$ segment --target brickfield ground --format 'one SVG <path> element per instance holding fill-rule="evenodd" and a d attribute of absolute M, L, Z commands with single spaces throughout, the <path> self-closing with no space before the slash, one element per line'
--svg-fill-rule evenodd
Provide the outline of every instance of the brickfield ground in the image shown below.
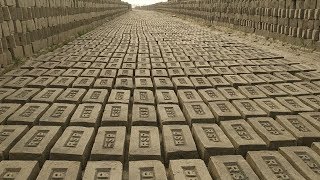
<path fill-rule="evenodd" d="M 28 61 L 22 66 L 7 73 L 0 77 L 0 169 L 0 179 L 74 179 L 149 180 L 153 179 L 162 180 L 258 179 L 320 179 L 320 74 L 318 67 L 292 60 L 286 51 L 275 53 L 240 38 L 235 38 L 226 33 L 211 30 L 172 16 L 150 11 L 138 11 L 134 10 L 111 21 L 53 51 Z"/>

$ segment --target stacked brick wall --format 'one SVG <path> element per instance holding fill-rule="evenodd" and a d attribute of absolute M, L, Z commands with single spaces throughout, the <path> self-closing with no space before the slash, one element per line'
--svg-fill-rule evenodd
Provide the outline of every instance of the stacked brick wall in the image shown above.
<path fill-rule="evenodd" d="M 231 27 L 248 32 L 253 32 L 263 36 L 270 37 L 291 43 L 301 45 L 308 45 L 320 49 L 319 35 L 320 23 L 320 0 L 190 0 L 186 1 L 172 2 L 155 4 L 144 8 L 151 9 L 185 15 L 205 20 L 209 23 L 228 26 Z"/>
<path fill-rule="evenodd" d="M 107 19 L 122 14 L 131 9 L 132 6 L 119 0 L 0 0 L 0 66 L 2 67 L 12 63 L 13 58 L 18 58 L 29 57 L 39 50 L 64 41 L 78 33 L 88 30 L 93 27 L 104 22 Z"/>

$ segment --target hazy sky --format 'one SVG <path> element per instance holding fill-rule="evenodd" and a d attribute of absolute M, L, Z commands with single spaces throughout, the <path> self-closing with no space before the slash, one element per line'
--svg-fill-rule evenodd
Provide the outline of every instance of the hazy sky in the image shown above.
<path fill-rule="evenodd" d="M 128 2 L 133 5 L 145 5 L 152 4 L 160 2 L 165 2 L 168 0 L 123 0 L 121 1 Z"/>

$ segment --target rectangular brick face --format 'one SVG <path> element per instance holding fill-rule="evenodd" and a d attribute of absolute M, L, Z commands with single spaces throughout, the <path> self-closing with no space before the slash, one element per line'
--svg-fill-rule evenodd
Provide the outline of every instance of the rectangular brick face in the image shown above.
<path fill-rule="evenodd" d="M 37 180 L 46 179 L 77 179 L 81 177 L 80 172 L 81 174 L 81 167 L 80 162 L 74 161 L 55 161 L 50 160 L 46 161 L 41 170 L 37 178 Z"/>
<path fill-rule="evenodd" d="M 122 174 L 123 172 L 122 163 L 121 163 L 117 161 L 89 161 L 87 165 L 82 178 L 85 179 L 105 179 L 122 180 Z"/>
<path fill-rule="evenodd" d="M 172 160 L 170 161 L 169 170 L 169 178 L 173 180 L 188 179 L 195 179 L 210 180 L 212 179 L 207 169 L 205 164 L 202 160 L 198 159 L 183 159 L 179 160 Z"/>
<path fill-rule="evenodd" d="M 70 123 L 71 126 L 80 126 L 93 127 L 97 128 L 99 126 L 100 122 L 101 112 L 102 106 L 101 104 L 93 103 L 84 103 L 79 105 L 74 114 L 71 118 Z"/>
<path fill-rule="evenodd" d="M 155 160 L 146 160 L 142 161 L 130 161 L 129 164 L 129 179 L 150 179 L 155 178 L 161 180 L 167 180 L 167 177 L 165 168 L 161 161 Z"/>
<path fill-rule="evenodd" d="M 69 125 L 69 121 L 76 108 L 76 105 L 72 104 L 62 103 L 54 103 L 54 104 L 50 106 L 50 107 L 43 115 L 40 119 L 39 122 L 40 125 L 58 126 L 62 126 L 64 128 Z"/>
<path fill-rule="evenodd" d="M 101 125 L 104 126 L 127 126 L 129 125 L 128 114 L 129 112 L 128 107 L 129 109 L 128 104 L 122 104 L 119 103 L 115 104 L 107 104 L 105 107 L 102 118 Z"/>
<path fill-rule="evenodd" d="M 1 174 L 0 178 L 3 179 L 25 179 L 29 180 L 34 179 L 36 178 L 40 170 L 39 165 L 37 161 L 10 161 L 6 160 L 0 162 L 0 174 Z"/>

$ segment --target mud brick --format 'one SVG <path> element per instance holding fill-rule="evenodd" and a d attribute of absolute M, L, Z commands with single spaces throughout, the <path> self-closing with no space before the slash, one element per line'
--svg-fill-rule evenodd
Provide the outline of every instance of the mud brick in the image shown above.
<path fill-rule="evenodd" d="M 185 68 L 184 71 L 187 77 L 188 75 L 188 77 L 195 76 L 202 76 L 201 72 L 196 68 Z"/>
<path fill-rule="evenodd" d="M 73 67 L 73 65 L 77 62 L 66 61 L 59 63 L 56 67 L 56 68 L 60 68 L 67 69 Z"/>
<path fill-rule="evenodd" d="M 91 67 L 91 62 L 77 62 L 74 66 L 73 64 L 73 68 L 85 69 L 89 68 L 90 65 Z"/>
<path fill-rule="evenodd" d="M 85 89 L 75 88 L 68 88 L 57 98 L 57 102 L 62 103 L 80 103 L 86 92 L 86 90 Z"/>
<path fill-rule="evenodd" d="M 229 100 L 245 99 L 246 97 L 239 92 L 238 90 L 233 87 L 221 87 L 217 89 Z"/>
<path fill-rule="evenodd" d="M 112 89 L 114 80 L 113 78 L 98 78 L 95 82 L 93 86 L 95 88 L 104 89 L 108 89 L 108 90 Z"/>
<path fill-rule="evenodd" d="M 208 166 L 209 171 L 214 179 L 239 179 L 246 178 L 256 180 L 260 179 L 258 177 L 247 162 L 246 161 L 241 155 L 225 155 L 223 156 L 215 156 L 211 157 Z"/>
<path fill-rule="evenodd" d="M 129 164 L 129 179 L 145 179 L 154 178 L 158 180 L 167 180 L 167 176 L 165 168 L 161 161 L 155 160 L 146 160 L 142 161 L 130 161 Z"/>
<path fill-rule="evenodd" d="M 81 175 L 81 166 L 80 162 L 74 161 L 57 161 L 49 160 L 45 162 L 38 176 L 37 180 L 48 179 L 73 179 L 77 180 L 80 179 Z"/>
<path fill-rule="evenodd" d="M 276 84 L 276 86 L 280 88 L 282 90 L 293 96 L 302 95 L 307 95 L 310 93 L 305 90 L 293 84 L 289 83 L 284 83 L 282 84 Z"/>
<path fill-rule="evenodd" d="M 206 68 L 199 68 L 199 70 L 203 76 L 207 77 L 208 76 L 218 75 L 218 73 L 212 68 L 208 68 L 210 67 Z"/>
<path fill-rule="evenodd" d="M 275 151 L 250 151 L 252 152 L 248 152 L 246 159 L 247 161 L 255 172 L 259 177 L 261 179 L 277 179 L 281 178 L 286 179 L 304 179 L 294 168 L 279 152 Z"/>
<path fill-rule="evenodd" d="M 190 130 L 188 126 L 186 125 L 164 125 L 163 128 L 162 132 L 164 145 L 165 157 L 165 161 L 167 164 L 170 160 L 184 158 L 182 159 L 190 158 L 188 159 L 199 158 L 198 154 L 197 149 Z"/>
<path fill-rule="evenodd" d="M 157 127 L 145 126 L 133 126 L 131 130 L 130 143 L 129 150 L 128 154 L 129 160 L 146 160 L 150 159 L 155 160 L 161 160 L 161 150 L 160 143 L 159 132 Z"/>
<path fill-rule="evenodd" d="M 312 83 L 308 82 L 297 82 L 293 84 L 305 90 L 306 91 L 307 91 L 312 94 L 320 94 L 320 88 L 316 85 Z"/>
<path fill-rule="evenodd" d="M 94 128 L 83 127 L 71 126 L 70 126 L 66 128 L 66 129 L 50 151 L 50 159 L 53 160 L 61 160 L 76 161 L 80 161 L 83 168 L 84 167 L 85 167 L 86 162 L 89 157 L 90 149 L 93 143 L 94 137 Z"/>
<path fill-rule="evenodd" d="M 237 119 L 241 118 L 241 115 L 237 110 L 230 102 L 226 101 L 213 101 L 215 102 L 210 102 L 209 105 L 210 110 L 212 111 L 215 117 L 218 122 L 221 121 Z"/>
<path fill-rule="evenodd" d="M 238 88 L 239 92 L 240 92 L 248 98 L 251 99 L 268 98 L 267 97 L 260 89 L 255 86 L 239 86 Z"/>
<path fill-rule="evenodd" d="M 110 127 L 100 127 L 97 134 L 91 153 L 90 160 L 96 161 L 105 160 L 111 160 L 124 162 L 125 143 L 126 141 L 126 128 L 122 126 L 123 127 L 118 127 L 112 126 Z"/>
<path fill-rule="evenodd" d="M 0 124 L 5 124 L 9 116 L 10 116 L 16 111 L 20 108 L 21 105 L 20 104 L 6 103 L 0 103 Z"/>
<path fill-rule="evenodd" d="M 71 126 L 78 126 L 93 127 L 97 128 L 100 124 L 101 115 L 102 105 L 97 103 L 85 103 L 79 105 L 71 118 L 70 123 Z"/>
<path fill-rule="evenodd" d="M 45 103 L 27 103 L 20 108 L 20 109 L 10 116 L 7 120 L 7 124 L 13 124 L 30 125 L 30 126 L 38 124 L 39 119 L 43 114 L 45 112 L 49 105 Z"/>
<path fill-rule="evenodd" d="M 308 65 L 304 64 L 293 64 L 295 65 L 291 65 L 291 66 L 300 70 L 301 71 L 316 71 L 317 70 L 314 66 L 312 67 Z"/>
<path fill-rule="evenodd" d="M 11 76 L 15 77 L 22 76 L 26 73 L 30 71 L 27 69 L 15 69 L 13 70 L 12 70 L 8 72 L 5 74 L 3 75 L 6 76 Z"/>
<path fill-rule="evenodd" d="M 249 83 L 240 76 L 238 75 L 225 75 L 224 77 L 232 86 L 236 87 L 242 85 L 246 85 Z"/>
<path fill-rule="evenodd" d="M 259 77 L 268 83 L 273 83 L 271 84 L 277 83 L 281 83 L 285 81 L 283 80 L 278 77 L 271 74 L 258 74 L 257 76 Z"/>
<path fill-rule="evenodd" d="M 116 78 L 116 79 L 115 83 L 114 88 L 119 89 L 126 89 L 130 90 L 134 88 L 133 81 L 133 79 L 131 78 Z"/>
<path fill-rule="evenodd" d="M 97 69 L 101 69 L 101 70 L 105 68 L 107 63 L 99 62 L 95 62 L 91 64 L 90 68 Z M 98 76 L 97 74 L 96 77 Z M 99 72 L 100 74 L 100 71 Z"/>
<path fill-rule="evenodd" d="M 172 82 L 174 86 L 175 90 L 183 89 L 187 89 L 194 88 L 194 86 L 190 79 L 187 77 L 173 77 L 172 80 Z"/>
<path fill-rule="evenodd" d="M 319 131 L 320 131 L 320 120 L 319 122 L 320 117 L 320 113 L 318 112 L 306 112 L 304 113 L 300 113 L 298 114 L 304 118 Z"/>
<path fill-rule="evenodd" d="M 168 73 L 166 69 L 152 69 L 151 71 L 152 77 L 168 77 Z"/>
<path fill-rule="evenodd" d="M 248 74 L 251 72 L 243 66 L 234 66 L 229 68 L 236 74 Z"/>
<path fill-rule="evenodd" d="M 98 77 L 98 75 L 99 75 L 101 70 L 99 69 L 85 69 L 83 73 L 82 72 L 81 76 L 86 77 Z"/>
<path fill-rule="evenodd" d="M 6 97 L 10 95 L 16 91 L 15 89 L 5 88 L 0 88 L 0 101 L 1 101 Z"/>
<path fill-rule="evenodd" d="M 103 113 L 102 119 L 101 126 L 128 126 L 128 104 L 107 104 Z"/>
<path fill-rule="evenodd" d="M 190 77 L 191 82 L 193 83 L 195 88 L 197 89 L 201 89 L 208 88 L 212 87 L 211 83 L 204 77 Z"/>
<path fill-rule="evenodd" d="M 196 123 L 192 125 L 192 132 L 200 154 L 201 159 L 208 163 L 210 156 L 218 155 L 222 155 L 233 154 L 235 153 L 234 147 L 230 141 L 224 133 L 217 124 L 200 124 Z"/>
<path fill-rule="evenodd" d="M 316 81 L 320 80 L 320 73 L 316 72 L 299 72 L 301 73 L 297 73 L 294 75 L 304 80 L 309 81 Z"/>
<path fill-rule="evenodd" d="M 54 82 L 55 77 L 45 76 L 40 76 L 42 77 L 38 77 L 29 83 L 28 84 L 27 86 L 29 87 L 38 88 L 44 88 L 48 86 L 53 80 Z"/>
<path fill-rule="evenodd" d="M 170 160 L 169 169 L 169 178 L 173 180 L 186 180 L 193 179 L 210 180 L 212 179 L 203 160 L 199 159 L 184 159 L 182 160 Z"/>
<path fill-rule="evenodd" d="M 4 87 L 15 88 L 20 88 L 24 87 L 30 82 L 35 79 L 31 77 L 17 77 L 12 80 L 8 82 L 4 85 Z"/>
<path fill-rule="evenodd" d="M 199 102 L 203 102 L 202 99 L 196 90 L 192 89 L 188 89 L 184 90 L 178 90 L 177 94 L 178 96 L 179 101 L 181 105 L 184 103 Z"/>
<path fill-rule="evenodd" d="M 87 165 L 82 178 L 85 179 L 89 180 L 100 179 L 107 179 L 118 180 L 122 180 L 122 170 L 123 172 L 122 166 L 123 166 L 121 162 L 115 161 L 88 161 Z"/>
<path fill-rule="evenodd" d="M 180 64 L 183 69 L 188 68 L 195 68 L 194 64 L 192 63 L 194 62 L 190 62 L 188 56 L 185 60 L 181 59 L 179 60 L 182 61 L 181 60 L 185 62 L 181 62 L 180 63 Z M 186 61 L 187 60 L 189 61 Z"/>
<path fill-rule="evenodd" d="M 150 77 L 151 75 L 151 74 L 150 70 L 146 69 L 136 69 L 135 72 L 135 77 Z"/>
<path fill-rule="evenodd" d="M 252 117 L 256 117 L 267 116 L 267 113 L 258 106 L 254 101 L 250 100 L 235 100 L 232 102 L 234 106 L 235 106 L 242 116 L 242 117 L 246 119 Z"/>
<path fill-rule="evenodd" d="M 34 160 L 36 159 L 39 163 L 41 167 L 45 160 L 49 158 L 49 152 L 62 133 L 61 128 L 58 126 L 34 126 L 33 128 L 29 130 L 9 152 L 9 159 L 12 160 Z"/>
<path fill-rule="evenodd" d="M 71 87 L 71 86 L 75 79 L 75 77 L 58 77 L 48 86 L 51 87 L 62 88 L 66 88 Z"/>
<path fill-rule="evenodd" d="M 63 73 L 62 76 L 73 77 L 79 77 L 83 71 L 82 69 L 69 69 Z"/>
<path fill-rule="evenodd" d="M 68 126 L 71 115 L 74 113 L 76 105 L 72 104 L 56 103 L 54 103 L 43 115 L 40 119 L 39 121 L 39 125 L 52 126 L 62 126 L 64 129 L 67 125 Z"/>
<path fill-rule="evenodd" d="M 131 69 L 119 69 L 117 75 L 117 77 L 133 77 L 134 71 Z"/>
<path fill-rule="evenodd" d="M 170 78 L 160 77 L 155 77 L 154 80 L 154 85 L 156 89 L 174 89 L 174 85 L 172 81 L 171 82 Z"/>
<path fill-rule="evenodd" d="M 295 76 L 288 72 L 278 72 L 274 73 L 274 75 L 282 79 L 286 82 L 294 82 L 301 81 L 301 79 Z"/>
<path fill-rule="evenodd" d="M 108 103 L 125 103 L 129 104 L 130 100 L 130 90 L 122 90 L 112 89 L 108 100 Z"/>
<path fill-rule="evenodd" d="M 266 144 L 253 129 L 245 120 L 233 120 L 229 121 L 223 121 L 220 126 L 230 140 L 234 146 L 236 151 L 236 154 L 239 154 L 245 156 L 248 151 L 257 150 L 262 150 L 267 148 Z"/>
<path fill-rule="evenodd" d="M 39 66 L 39 68 L 52 69 L 56 67 L 60 62 L 47 62 L 43 63 L 43 64 Z"/>
<path fill-rule="evenodd" d="M 318 142 L 320 138 L 320 134 L 318 130 L 310 124 L 307 120 L 302 117 L 298 115 L 289 115 L 285 116 L 277 116 L 276 120 L 292 134 L 297 140 L 297 144 L 300 145 L 305 145 L 309 146 L 314 142 Z"/>
<path fill-rule="evenodd" d="M 178 103 L 178 98 L 173 90 L 156 90 L 156 100 L 157 104 L 178 104 L 179 102 Z"/>
<path fill-rule="evenodd" d="M 208 104 L 209 102 L 218 101 L 222 101 L 227 99 L 217 90 L 213 88 L 208 88 L 210 89 L 204 89 L 198 90 L 199 94 L 202 98 L 205 103 Z"/>
<path fill-rule="evenodd" d="M 2 89 L 3 91 L 1 92 L 5 92 L 2 96 L 6 95 L 6 98 L 4 100 L 5 102 L 24 103 L 29 102 L 33 96 L 39 92 L 41 90 L 37 88 L 21 88 L 13 93 L 7 90 L 11 90 L 9 89 Z M 10 96 L 8 93 L 10 92 Z"/>
<path fill-rule="evenodd" d="M 24 72 L 24 76 L 38 77 L 42 75 L 46 72 L 47 72 L 47 69 L 46 69 L 37 68 L 33 69 L 25 73 Z"/>
<path fill-rule="evenodd" d="M 108 95 L 108 90 L 98 89 L 89 89 L 87 93 L 84 97 L 82 101 L 84 103 L 99 103 L 103 105 L 105 105 L 107 101 Z"/>
<path fill-rule="evenodd" d="M 254 99 L 254 100 L 264 111 L 268 113 L 268 116 L 273 116 L 277 115 L 288 114 L 292 113 L 291 111 L 274 99 L 270 98 L 264 98 L 262 99 Z"/>
<path fill-rule="evenodd" d="M 268 117 L 260 117 L 258 118 L 249 118 L 247 122 L 252 126 L 252 127 L 265 142 L 270 150 L 276 150 L 280 147 L 287 146 L 295 146 L 297 143 L 296 138 L 291 134 L 282 126 L 272 118 Z"/>
<path fill-rule="evenodd" d="M 240 74 L 241 77 L 246 81 L 248 82 L 246 83 L 253 85 L 265 83 L 267 81 L 262 80 L 261 78 L 254 74 Z"/>
<path fill-rule="evenodd" d="M 135 81 L 135 88 L 140 89 L 144 89 L 153 90 L 154 88 L 153 83 L 151 78 L 136 78 L 134 79 Z"/>
<path fill-rule="evenodd" d="M 148 104 L 153 105 L 155 103 L 155 99 L 152 91 L 151 90 L 139 89 L 135 89 L 133 95 L 133 103 L 136 104 Z"/>
<path fill-rule="evenodd" d="M 150 105 L 134 104 L 132 108 L 132 125 L 135 126 L 157 126 L 157 120 L 156 111 L 154 106 Z"/>
<path fill-rule="evenodd" d="M 292 147 L 280 147 L 279 151 L 298 172 L 307 179 L 319 179 L 319 174 L 320 168 L 318 164 L 320 163 L 320 157 L 318 154 L 308 147 L 302 146 L 296 146 Z"/>
<path fill-rule="evenodd" d="M 257 74 L 266 73 L 266 71 L 259 66 L 246 66 L 247 69 L 252 73 Z"/>
<path fill-rule="evenodd" d="M 0 87 L 1 87 L 6 83 L 12 79 L 12 77 L 0 77 Z"/>
<path fill-rule="evenodd" d="M 49 70 L 45 73 L 42 75 L 46 76 L 50 76 L 57 77 L 62 75 L 66 70 L 62 69 L 53 69 Z"/>
<path fill-rule="evenodd" d="M 25 180 L 32 180 L 36 178 L 40 170 L 39 165 L 37 161 L 1 161 L 0 164 L 0 171 L 1 175 L 0 178 L 2 179 L 6 179 Z"/>
<path fill-rule="evenodd" d="M 101 69 L 100 76 L 100 77 L 107 78 L 112 78 L 116 77 L 117 73 L 117 70 L 115 69 L 103 69 L 102 71 Z"/>
<path fill-rule="evenodd" d="M 184 113 L 189 125 L 191 126 L 194 123 L 214 123 L 215 121 L 214 115 L 213 115 L 208 107 L 205 103 L 201 102 L 194 102 L 192 103 L 184 103 L 182 104 L 183 110 Z"/>
<path fill-rule="evenodd" d="M 83 88 L 88 89 L 92 87 L 94 83 L 95 79 L 96 78 L 90 77 L 79 77 L 73 82 L 72 87 L 75 88 Z"/>
<path fill-rule="evenodd" d="M 211 67 L 216 67 L 227 66 L 222 62 L 224 61 L 210 61 L 209 63 Z"/>
<path fill-rule="evenodd" d="M 51 104 L 55 102 L 57 98 L 63 91 L 63 89 L 61 88 L 46 88 L 44 89 L 35 96 L 33 97 L 31 101 L 34 102 L 43 103 L 47 103 Z"/>
<path fill-rule="evenodd" d="M 218 74 L 223 75 L 231 75 L 235 73 L 230 69 L 227 67 L 214 67 L 214 69 Z"/>
<path fill-rule="evenodd" d="M 183 113 L 178 105 L 174 104 L 159 104 L 157 107 L 157 112 L 159 119 L 160 122 L 163 127 L 163 125 L 180 124 L 185 124 L 187 123 Z"/>
<path fill-rule="evenodd" d="M 269 97 L 285 96 L 288 94 L 282 90 L 274 85 L 270 84 L 263 84 L 255 86 L 257 87 L 262 91 Z"/>
<path fill-rule="evenodd" d="M 1 141 L 0 148 L 0 160 L 8 159 L 10 150 L 21 138 L 28 130 L 28 127 L 25 125 L 1 125 L 0 128 L 0 143 Z"/>
<path fill-rule="evenodd" d="M 313 142 L 311 146 L 311 149 L 316 152 L 316 153 L 320 155 L 320 142 Z"/>
<path fill-rule="evenodd" d="M 312 108 L 317 111 L 319 111 L 320 109 L 320 97 L 318 96 L 310 95 L 306 95 L 308 96 L 298 96 L 299 99 L 308 106 Z"/>
<path fill-rule="evenodd" d="M 306 112 L 313 111 L 313 109 L 302 102 L 297 98 L 295 97 L 276 97 L 276 100 L 279 102 L 291 111 L 291 113 L 295 114 L 301 112 Z"/>

